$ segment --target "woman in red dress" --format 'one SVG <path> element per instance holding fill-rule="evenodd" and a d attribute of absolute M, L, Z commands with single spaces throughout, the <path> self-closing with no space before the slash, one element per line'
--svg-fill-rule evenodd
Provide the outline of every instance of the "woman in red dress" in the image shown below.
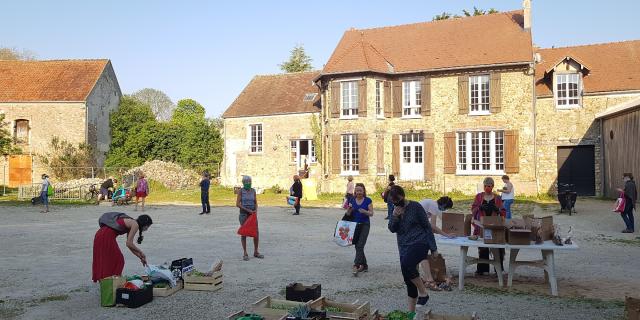
<path fill-rule="evenodd" d="M 494 180 L 490 177 L 486 177 L 483 182 L 484 188 L 484 192 L 477 193 L 471 208 L 473 220 L 474 230 L 473 234 L 482 237 L 482 225 L 481 221 L 483 216 L 501 216 L 504 221 L 506 215 L 506 211 L 503 205 L 503 202 L 500 196 L 493 192 L 494 185 Z M 489 265 L 484 263 L 478 263 L 476 274 L 481 275 L 488 274 L 490 270 Z M 478 249 L 480 259 L 489 259 L 489 249 L 480 247 Z M 499 249 L 500 257 L 493 257 L 500 260 L 501 265 L 504 258 L 504 249 Z"/>
<path fill-rule="evenodd" d="M 96 233 L 94 239 L 93 253 L 92 280 L 96 282 L 107 277 L 114 276 L 120 276 L 124 267 L 124 257 L 118 245 L 116 238 L 120 235 L 127 234 L 127 238 L 126 245 L 133 254 L 139 258 L 144 267 L 147 263 L 145 254 L 134 243 L 134 238 L 137 232 L 138 234 L 137 244 L 141 244 L 143 239 L 142 232 L 147 230 L 152 223 L 152 219 L 147 215 L 140 215 L 136 220 L 123 213 L 109 212 L 103 215 L 99 220 L 100 228 Z"/>

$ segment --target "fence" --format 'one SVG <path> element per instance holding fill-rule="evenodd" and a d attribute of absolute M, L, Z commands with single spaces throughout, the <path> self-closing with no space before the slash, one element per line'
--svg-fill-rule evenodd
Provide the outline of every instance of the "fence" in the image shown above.
<path fill-rule="evenodd" d="M 79 200 L 84 199 L 85 194 L 90 190 L 88 185 L 84 186 L 80 186 L 64 188 L 54 189 L 54 195 L 49 197 L 49 199 L 56 200 Z M 18 187 L 18 199 L 29 199 L 40 196 L 42 188 L 42 184 L 31 184 L 29 185 L 23 185 Z"/>

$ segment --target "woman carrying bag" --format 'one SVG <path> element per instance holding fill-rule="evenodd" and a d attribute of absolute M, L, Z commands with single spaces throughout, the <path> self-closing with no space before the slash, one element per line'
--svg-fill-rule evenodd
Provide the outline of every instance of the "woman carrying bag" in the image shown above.
<path fill-rule="evenodd" d="M 349 208 L 347 209 L 346 216 L 352 219 L 352 221 L 358 224 L 356 229 L 357 241 L 353 244 L 355 244 L 356 255 L 354 260 L 353 273 L 355 277 L 358 273 L 368 271 L 368 266 L 364 250 L 368 238 L 370 227 L 370 217 L 374 215 L 372 200 L 368 197 L 366 197 L 366 190 L 364 184 L 360 183 L 357 183 L 354 189 L 355 197 L 349 200 Z"/>
<path fill-rule="evenodd" d="M 258 206 L 257 203 L 256 191 L 251 186 L 252 180 L 250 176 L 243 176 L 242 180 L 243 188 L 240 189 L 237 195 L 237 199 L 236 206 L 240 209 L 239 218 L 240 225 L 243 226 L 249 217 L 256 214 Z M 255 237 L 253 238 L 254 246 L 254 257 L 261 259 L 265 257 L 261 254 L 260 254 L 258 249 L 259 245 L 259 233 L 256 231 Z M 246 236 L 242 235 L 241 238 L 241 242 L 244 254 L 242 259 L 248 262 L 249 258 L 247 251 Z M 256 219 L 255 215 L 252 219 Z"/>

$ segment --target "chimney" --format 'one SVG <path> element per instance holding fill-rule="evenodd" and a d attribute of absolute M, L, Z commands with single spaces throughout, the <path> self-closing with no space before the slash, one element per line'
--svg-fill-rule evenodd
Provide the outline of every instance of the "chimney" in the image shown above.
<path fill-rule="evenodd" d="M 530 30 L 531 28 L 531 0 L 523 0 L 523 4 L 524 20 L 524 29 L 526 30 Z"/>

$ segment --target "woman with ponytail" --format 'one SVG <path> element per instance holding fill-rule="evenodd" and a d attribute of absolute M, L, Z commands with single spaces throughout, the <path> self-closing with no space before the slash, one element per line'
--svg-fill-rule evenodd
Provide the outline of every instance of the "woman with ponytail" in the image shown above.
<path fill-rule="evenodd" d="M 134 219 L 123 213 L 115 212 L 107 212 L 100 217 L 99 222 L 100 229 L 96 232 L 94 239 L 93 254 L 92 278 L 94 282 L 112 276 L 120 276 L 124 267 L 124 257 L 117 243 L 117 236 L 127 234 L 126 246 L 135 256 L 139 258 L 144 267 L 147 265 L 146 257 L 142 250 L 137 247 L 134 243 L 134 239 L 137 233 L 137 244 L 141 244 L 143 240 L 142 232 L 147 230 L 153 223 L 151 217 L 145 214 L 141 215 Z"/>

